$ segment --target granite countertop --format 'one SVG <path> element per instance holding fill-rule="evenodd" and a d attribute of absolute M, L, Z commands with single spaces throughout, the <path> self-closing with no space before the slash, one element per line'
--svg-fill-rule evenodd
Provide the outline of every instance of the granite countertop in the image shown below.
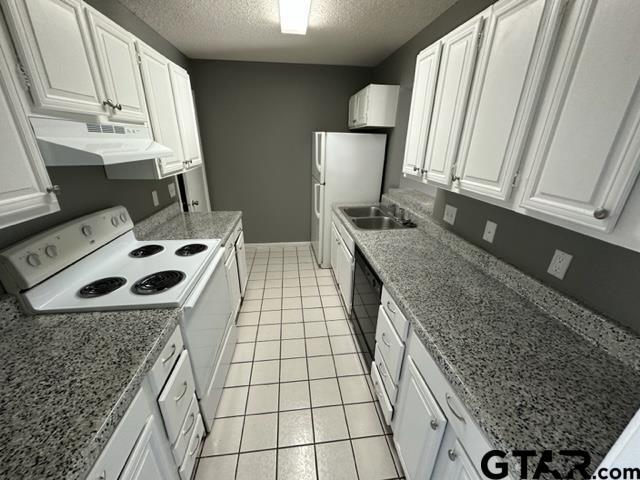
<path fill-rule="evenodd" d="M 431 219 L 419 217 L 419 229 L 368 231 L 356 229 L 336 205 L 334 209 L 403 312 L 426 347 L 492 444 L 505 451 L 517 449 L 553 450 L 556 454 L 560 449 L 573 448 L 590 451 L 593 470 L 600 462 L 640 406 L 640 339 L 616 326 L 442 228 Z M 383 197 L 383 203 L 405 206 L 415 214 L 415 206 L 402 202 L 407 200 L 397 193 Z M 511 457 L 512 467 L 519 473 L 519 464 Z M 559 461 L 555 465 L 564 471 L 567 466 Z"/>
<path fill-rule="evenodd" d="M 242 217 L 242 211 L 224 211 L 185 213 L 181 211 L 178 203 L 175 203 L 156 214 L 136 224 L 134 230 L 136 237 L 140 240 L 170 240 L 214 238 L 221 240 L 221 246 L 225 243 Z"/>
<path fill-rule="evenodd" d="M 51 314 L 33 316 L 24 314 L 14 296 L 0 294 L 0 383 L 2 387 L 0 415 L 0 478 L 42 479 L 49 478 L 73 480 L 83 479 L 97 459 L 137 392 L 140 385 L 178 324 L 179 309 L 152 309 L 148 310 Z M 228 239 L 241 217 L 241 212 L 180 213 L 178 204 L 174 204 L 138 224 L 134 230 L 138 239 L 179 239 L 220 238 L 222 244 Z"/>

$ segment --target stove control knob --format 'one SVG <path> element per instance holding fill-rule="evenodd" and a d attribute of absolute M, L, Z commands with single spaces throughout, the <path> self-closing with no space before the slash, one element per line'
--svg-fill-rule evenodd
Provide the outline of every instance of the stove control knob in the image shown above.
<path fill-rule="evenodd" d="M 119 217 L 122 222 L 125 223 L 127 222 L 127 216 L 124 212 L 120 214 Z"/>
<path fill-rule="evenodd" d="M 93 234 L 91 226 L 87 225 L 85 225 L 81 227 L 81 231 L 84 236 L 89 237 Z"/>
<path fill-rule="evenodd" d="M 27 255 L 26 260 L 29 265 L 33 267 L 37 267 L 41 265 L 41 261 L 39 255 L 34 253 L 32 253 Z"/>
<path fill-rule="evenodd" d="M 57 248 L 55 245 L 49 245 L 45 247 L 45 253 L 48 257 L 52 258 L 56 257 L 58 253 Z"/>
<path fill-rule="evenodd" d="M 119 225 L 119 221 L 117 217 L 112 215 L 111 222 L 114 227 L 117 227 Z"/>

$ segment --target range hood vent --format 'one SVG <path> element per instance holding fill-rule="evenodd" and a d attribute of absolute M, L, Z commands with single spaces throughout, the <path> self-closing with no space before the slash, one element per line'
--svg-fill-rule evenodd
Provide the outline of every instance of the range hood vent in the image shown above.
<path fill-rule="evenodd" d="M 145 126 L 101 123 L 88 123 L 57 119 L 33 117 L 30 120 L 46 165 L 51 166 L 104 166 L 173 156 L 173 151 L 169 148 L 154 141 L 149 128 Z"/>

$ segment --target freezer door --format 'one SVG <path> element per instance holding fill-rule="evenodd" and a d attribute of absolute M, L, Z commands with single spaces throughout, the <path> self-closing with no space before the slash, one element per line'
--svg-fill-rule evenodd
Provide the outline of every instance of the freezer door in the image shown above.
<path fill-rule="evenodd" d="M 315 179 L 313 177 L 311 181 L 312 185 L 311 218 L 311 244 L 318 264 L 321 264 L 323 260 L 323 248 L 322 243 L 324 235 L 324 196 L 325 186 Z"/>
<path fill-rule="evenodd" d="M 312 176 L 322 184 L 325 184 L 325 160 L 326 132 L 313 132 L 312 143 Z"/>

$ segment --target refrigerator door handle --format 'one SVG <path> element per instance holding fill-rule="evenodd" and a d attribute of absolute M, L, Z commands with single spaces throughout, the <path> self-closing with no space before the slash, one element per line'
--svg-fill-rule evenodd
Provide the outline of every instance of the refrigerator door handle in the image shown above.
<path fill-rule="evenodd" d="M 322 162 L 321 154 L 322 156 L 322 146 L 321 146 L 323 139 L 323 133 L 316 133 L 315 144 L 314 160 L 317 168 L 319 177 L 322 181 L 323 177 Z"/>
<path fill-rule="evenodd" d="M 320 219 L 320 217 L 321 213 L 319 208 L 320 198 L 320 189 L 322 185 L 319 183 L 315 183 L 314 186 L 314 212 L 317 218 Z"/>

